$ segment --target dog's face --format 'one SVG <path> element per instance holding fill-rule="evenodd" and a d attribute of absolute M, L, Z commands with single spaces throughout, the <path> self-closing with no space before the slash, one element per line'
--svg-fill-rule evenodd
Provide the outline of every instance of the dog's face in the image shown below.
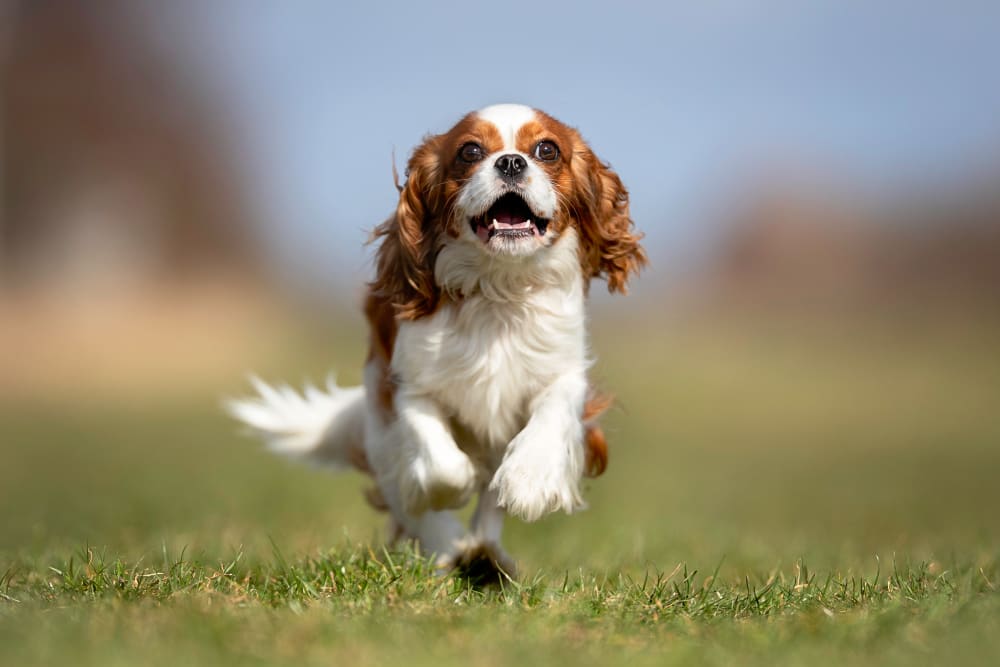
<path fill-rule="evenodd" d="M 570 221 L 568 214 L 559 215 L 559 202 L 569 197 L 572 181 L 567 177 L 574 144 L 570 130 L 557 121 L 525 107 L 513 105 L 498 105 L 470 115 L 446 135 L 443 148 L 445 156 L 452 155 L 447 171 L 445 189 L 454 193 L 455 201 L 450 215 L 451 231 L 482 246 L 486 253 L 517 256 L 531 254 L 551 244 Z"/>
<path fill-rule="evenodd" d="M 495 105 L 467 115 L 448 132 L 428 137 L 411 157 L 396 213 L 375 231 L 383 238 L 374 290 L 395 305 L 402 317 L 413 318 L 434 309 L 440 291 L 433 281 L 434 260 L 444 243 L 457 242 L 476 246 L 484 257 L 515 260 L 546 251 L 570 230 L 578 236 L 582 277 L 606 277 L 611 291 L 624 291 L 628 277 L 646 262 L 628 212 L 628 194 L 617 175 L 595 156 L 577 131 L 542 112 L 520 105 Z"/>

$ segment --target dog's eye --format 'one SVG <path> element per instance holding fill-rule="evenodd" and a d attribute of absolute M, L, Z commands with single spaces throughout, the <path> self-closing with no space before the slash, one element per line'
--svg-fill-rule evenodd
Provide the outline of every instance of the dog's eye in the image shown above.
<path fill-rule="evenodd" d="M 463 145 L 459 152 L 459 158 L 464 161 L 470 163 L 479 161 L 483 159 L 484 155 L 482 147 L 475 143 L 470 142 Z"/>
<path fill-rule="evenodd" d="M 534 154 L 537 159 L 545 161 L 553 161 L 559 157 L 559 150 L 554 142 L 546 140 L 538 143 L 535 148 Z"/>

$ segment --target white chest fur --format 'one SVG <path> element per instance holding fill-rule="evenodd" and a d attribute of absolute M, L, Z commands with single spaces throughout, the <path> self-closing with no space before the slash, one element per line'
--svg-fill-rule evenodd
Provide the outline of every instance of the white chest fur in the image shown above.
<path fill-rule="evenodd" d="M 480 446 L 503 449 L 527 423 L 533 400 L 561 375 L 583 372 L 587 364 L 583 284 L 576 258 L 576 236 L 569 232 L 533 263 L 513 266 L 481 265 L 461 244 L 441 250 L 436 273 L 444 290 L 463 294 L 429 317 L 401 324 L 391 362 L 401 391 L 430 398 L 474 436 Z"/>

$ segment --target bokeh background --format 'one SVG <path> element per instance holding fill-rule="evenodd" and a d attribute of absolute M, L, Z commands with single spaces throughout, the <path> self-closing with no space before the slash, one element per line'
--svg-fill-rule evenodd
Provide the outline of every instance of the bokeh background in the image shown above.
<path fill-rule="evenodd" d="M 626 182 L 652 264 L 625 299 L 593 289 L 592 320 L 597 380 L 620 398 L 608 419 L 612 460 L 607 475 L 589 485 L 590 512 L 510 527 L 510 547 L 530 567 L 663 568 L 685 561 L 767 569 L 806 559 L 815 566 L 864 569 L 876 555 L 934 562 L 995 556 L 1000 542 L 1000 155 L 1000 7 L 987 2 L 539 3 L 515 12 L 475 3 L 175 2 L 0 0 L 0 553 L 42 558 L 89 544 L 138 557 L 165 548 L 212 554 L 240 546 L 268 554 L 272 543 L 291 553 L 379 540 L 381 520 L 362 501 L 358 476 L 335 477 L 272 460 L 221 414 L 221 398 L 246 391 L 246 372 L 297 383 L 335 370 L 343 383 L 359 383 L 365 332 L 358 305 L 372 266 L 366 234 L 395 207 L 392 172 L 426 133 L 444 131 L 468 110 L 507 100 L 531 104 L 577 127 Z"/>

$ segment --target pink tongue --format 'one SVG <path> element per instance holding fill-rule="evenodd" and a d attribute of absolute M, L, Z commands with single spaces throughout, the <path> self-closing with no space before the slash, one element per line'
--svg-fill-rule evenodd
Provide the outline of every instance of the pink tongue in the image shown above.
<path fill-rule="evenodd" d="M 507 211 L 498 211 L 497 215 L 493 217 L 497 222 L 509 225 L 513 225 L 522 223 L 526 220 Z"/>

